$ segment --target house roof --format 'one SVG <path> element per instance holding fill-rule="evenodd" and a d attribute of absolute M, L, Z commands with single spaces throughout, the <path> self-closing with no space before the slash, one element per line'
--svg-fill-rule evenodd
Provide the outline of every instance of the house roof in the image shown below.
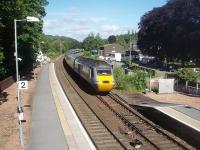
<path fill-rule="evenodd" d="M 111 44 L 105 44 L 103 47 L 115 45 L 123 47 L 123 46 L 117 43 L 113 43 Z"/>

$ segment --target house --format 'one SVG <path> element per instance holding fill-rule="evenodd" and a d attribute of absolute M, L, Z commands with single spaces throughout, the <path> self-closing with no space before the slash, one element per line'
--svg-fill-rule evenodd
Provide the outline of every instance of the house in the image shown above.
<path fill-rule="evenodd" d="M 143 57 L 143 56 L 140 50 L 133 50 L 129 51 L 131 50 L 126 50 L 125 53 L 125 57 L 129 59 L 130 59 L 130 52 L 131 54 L 131 60 L 137 60 L 142 61 Z"/>
<path fill-rule="evenodd" d="M 113 44 L 107 44 L 101 47 L 100 48 L 98 54 L 105 57 L 109 57 L 111 54 L 116 53 L 122 53 L 120 54 L 124 53 L 123 54 L 125 53 L 124 47 L 116 43 L 111 43 Z"/>

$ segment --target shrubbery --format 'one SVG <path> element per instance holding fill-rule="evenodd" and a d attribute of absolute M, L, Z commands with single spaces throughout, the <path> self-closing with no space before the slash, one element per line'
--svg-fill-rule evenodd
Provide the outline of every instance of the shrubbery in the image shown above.
<path fill-rule="evenodd" d="M 3 53 L 3 51 L 2 53 L 0 48 L 0 80 L 4 78 L 6 73 L 6 70 L 4 65 L 3 64 L 3 60 L 5 59 Z"/>
<path fill-rule="evenodd" d="M 117 67 L 116 69 L 115 67 L 113 74 L 114 72 L 115 83 L 117 88 L 121 89 L 122 87 L 122 81 L 124 77 L 124 72 L 122 68 Z"/>
<path fill-rule="evenodd" d="M 145 89 L 147 85 L 146 84 L 147 72 L 145 71 L 140 70 L 136 71 L 131 75 L 125 75 L 124 70 L 122 68 L 118 67 L 114 69 L 114 76 L 116 84 L 116 88 L 118 89 L 130 91 L 144 91 L 144 89 Z"/>
<path fill-rule="evenodd" d="M 198 80 L 200 78 L 200 74 L 197 72 L 195 72 L 193 68 L 182 68 L 178 70 L 177 73 L 178 78 L 184 81 L 194 81 L 194 82 Z"/>

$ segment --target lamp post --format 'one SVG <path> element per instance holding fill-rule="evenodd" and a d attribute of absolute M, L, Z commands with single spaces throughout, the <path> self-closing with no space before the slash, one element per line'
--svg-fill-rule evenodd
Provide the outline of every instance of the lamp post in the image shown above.
<path fill-rule="evenodd" d="M 19 85 L 19 77 L 18 62 L 19 58 L 18 57 L 17 42 L 17 22 L 21 22 L 25 21 L 30 22 L 38 22 L 39 20 L 38 18 L 29 16 L 25 19 L 24 20 L 20 20 L 14 19 L 14 27 L 15 43 L 15 52 L 14 56 L 15 54 L 16 66 L 16 82 L 17 88 L 16 86 L 17 102 L 18 107 L 17 105 L 18 114 L 19 124 L 20 125 L 19 130 L 20 142 L 21 146 L 24 146 L 23 137 L 23 131 L 22 124 L 23 116 L 23 112 L 21 104 L 20 94 Z"/>

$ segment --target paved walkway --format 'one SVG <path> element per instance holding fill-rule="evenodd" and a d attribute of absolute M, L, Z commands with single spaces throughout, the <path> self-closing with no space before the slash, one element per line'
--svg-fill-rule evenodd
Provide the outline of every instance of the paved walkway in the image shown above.
<path fill-rule="evenodd" d="M 44 65 L 40 74 L 39 77 L 34 97 L 33 98 L 33 104 L 31 126 L 30 138 L 30 142 L 29 149 L 32 150 L 69 150 L 67 149 L 74 150 L 96 150 L 96 149 L 91 140 L 87 134 L 81 123 L 64 93 L 57 79 L 54 69 L 54 65 L 53 63 L 49 65 Z"/>
<path fill-rule="evenodd" d="M 55 73 L 54 65 L 52 62 L 49 69 L 49 75 L 52 91 L 57 109 L 57 110 L 60 120 L 68 145 L 69 149 L 72 150 L 96 150 L 96 149 L 93 143 L 82 125 L 75 112 L 68 99 L 64 93 L 58 80 Z"/>
<path fill-rule="evenodd" d="M 29 149 L 32 150 L 66 150 L 69 148 L 68 147 L 60 122 L 52 93 L 49 81 L 49 65 L 44 65 L 39 75 L 38 82 L 35 93 L 33 99 L 32 116 L 30 134 L 30 142 Z"/>

